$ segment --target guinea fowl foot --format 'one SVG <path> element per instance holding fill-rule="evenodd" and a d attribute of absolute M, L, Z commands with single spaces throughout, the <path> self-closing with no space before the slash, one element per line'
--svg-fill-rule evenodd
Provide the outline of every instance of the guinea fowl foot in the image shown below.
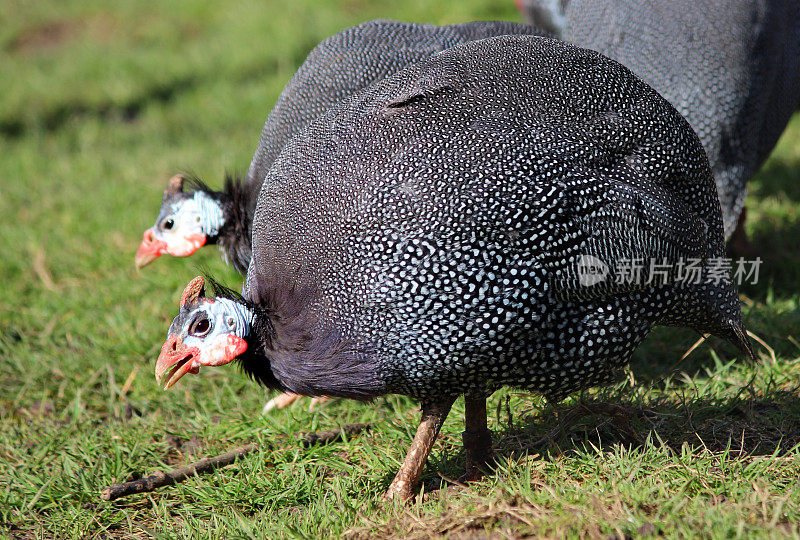
<path fill-rule="evenodd" d="M 331 396 L 318 396 L 311 398 L 308 408 L 309 411 L 313 411 L 316 407 L 326 403 L 332 400 Z"/>
<path fill-rule="evenodd" d="M 482 478 L 484 474 L 492 469 L 495 463 L 495 457 L 492 450 L 491 435 L 491 431 L 487 429 L 482 432 L 470 432 L 466 431 L 461 434 L 466 455 L 466 462 L 465 473 L 457 479 L 459 483 L 468 483 Z"/>
<path fill-rule="evenodd" d="M 267 401 L 262 410 L 262 414 L 266 414 L 275 409 L 279 410 L 288 407 L 304 396 L 297 394 L 286 392 Z M 326 403 L 332 399 L 328 396 L 318 396 L 311 399 L 309 403 L 309 411 L 311 411 L 319 405 Z"/>
<path fill-rule="evenodd" d="M 393 500 L 404 502 L 412 498 L 426 460 L 445 420 L 452 406 L 454 399 L 439 402 L 422 404 L 422 418 L 410 448 L 398 472 L 384 495 L 384 500 Z"/>
<path fill-rule="evenodd" d="M 285 392 L 267 401 L 262 410 L 262 414 L 266 414 L 275 409 L 279 410 L 287 407 L 302 397 L 298 394 Z"/>

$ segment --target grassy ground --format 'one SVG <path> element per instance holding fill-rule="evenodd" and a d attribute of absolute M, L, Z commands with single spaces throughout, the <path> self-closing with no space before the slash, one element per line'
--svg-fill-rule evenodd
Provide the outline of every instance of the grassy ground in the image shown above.
<path fill-rule="evenodd" d="M 285 82 L 314 43 L 348 25 L 378 17 L 445 23 L 482 19 L 518 19 L 511 1 L 404 2 L 347 0 L 277 2 L 179 1 L 80 2 L 0 0 L 0 246 L 0 535 L 33 537 L 140 536 L 253 537 L 431 535 L 643 536 L 798 537 L 800 513 L 800 438 L 798 300 L 800 289 L 800 118 L 796 118 L 762 173 L 752 182 L 749 229 L 766 260 L 759 284 L 743 290 L 747 323 L 767 344 L 757 365 L 738 364 L 732 351 L 716 342 L 705 343 L 682 362 L 677 361 L 696 339 L 689 331 L 658 330 L 637 353 L 627 381 L 583 396 L 593 410 L 605 402 L 614 415 L 589 415 L 549 440 L 539 440 L 558 426 L 553 409 L 536 396 L 501 391 L 489 401 L 500 461 L 496 474 L 465 489 L 438 489 L 442 477 L 457 477 L 463 465 L 458 404 L 435 448 L 425 474 L 427 495 L 408 508 L 387 507 L 379 500 L 410 441 L 418 414 L 411 400 L 391 396 L 368 405 L 338 401 L 309 413 L 303 405 L 262 418 L 263 393 L 233 369 L 211 370 L 182 381 L 173 392 L 161 392 L 152 375 L 153 364 L 183 286 L 202 264 L 234 288 L 241 282 L 211 248 L 193 260 L 160 260 L 137 276 L 131 261 L 142 231 L 152 223 L 165 180 L 178 169 L 190 169 L 217 186 L 225 169 L 246 169 L 265 115 Z M 253 440 L 274 445 L 233 466 L 158 492 L 108 504 L 99 500 L 98 489 L 138 474 L 173 467 Z M 306 449 L 295 443 L 296 434 L 357 421 L 373 423 L 373 431 L 345 442 Z M 577 406 L 576 396 L 561 407 Z"/>

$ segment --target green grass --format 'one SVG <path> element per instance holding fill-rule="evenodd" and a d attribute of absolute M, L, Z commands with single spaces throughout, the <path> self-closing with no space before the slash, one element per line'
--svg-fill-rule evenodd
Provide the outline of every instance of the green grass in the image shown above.
<path fill-rule="evenodd" d="M 188 168 L 218 186 L 225 169 L 246 169 L 265 116 L 283 85 L 314 43 L 350 24 L 378 17 L 446 24 L 477 19 L 519 19 L 511 1 L 407 2 L 344 0 L 279 2 L 233 1 L 25 2 L 1 0 L 0 11 L 0 246 L 0 535 L 31 537 L 142 536 L 245 537 L 382 536 L 485 533 L 500 536 L 800 536 L 800 451 L 800 336 L 794 337 L 800 321 L 800 119 L 796 118 L 751 188 L 749 229 L 766 261 L 760 283 L 742 290 L 748 324 L 775 352 L 762 348 L 759 364 L 736 363 L 733 351 L 713 340 L 678 362 L 697 337 L 681 330 L 658 330 L 639 350 L 626 381 L 584 394 L 586 402 L 620 404 L 616 416 L 589 415 L 549 442 L 537 442 L 557 426 L 554 409 L 535 396 L 503 390 L 490 399 L 490 421 L 501 462 L 495 474 L 465 489 L 438 489 L 440 477 L 457 478 L 463 465 L 458 404 L 434 449 L 425 472 L 425 496 L 406 509 L 383 504 L 380 498 L 410 443 L 418 414 L 412 401 L 391 396 L 367 405 L 339 400 L 310 413 L 303 405 L 262 418 L 263 392 L 234 369 L 209 370 L 165 393 L 156 386 L 151 370 L 183 286 L 203 266 L 234 288 L 242 282 L 210 248 L 192 260 L 161 259 L 137 276 L 132 259 L 142 231 L 151 224 L 167 177 Z M 97 497 L 100 488 L 135 475 L 172 467 L 255 440 L 273 445 L 231 467 L 156 492 L 106 504 Z M 301 448 L 296 434 L 358 421 L 374 424 L 371 433 L 323 447 Z M 575 395 L 561 409 L 579 403 Z"/>

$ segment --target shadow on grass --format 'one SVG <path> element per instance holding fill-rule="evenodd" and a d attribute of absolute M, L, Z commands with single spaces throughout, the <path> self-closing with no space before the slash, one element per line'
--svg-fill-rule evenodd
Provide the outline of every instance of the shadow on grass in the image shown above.
<path fill-rule="evenodd" d="M 676 451 L 686 444 L 716 452 L 729 451 L 734 454 L 747 455 L 764 455 L 783 454 L 800 443 L 800 412 L 796 393 L 782 390 L 756 397 L 740 397 L 728 400 L 684 399 L 667 398 L 645 405 L 628 400 L 612 401 L 585 401 L 566 408 L 547 407 L 541 415 L 524 419 L 517 425 L 508 427 L 498 434 L 498 447 L 501 454 L 511 455 L 531 451 L 552 455 L 584 450 L 592 445 L 603 450 L 621 444 L 637 447 L 644 445 L 649 435 Z"/>
<path fill-rule="evenodd" d="M 539 454 L 541 459 L 551 460 L 561 456 L 580 453 L 595 448 L 605 452 L 612 452 L 621 445 L 631 449 L 642 448 L 647 444 L 665 445 L 677 453 L 684 445 L 713 452 L 725 452 L 734 457 L 783 455 L 800 443 L 800 408 L 795 391 L 777 390 L 756 397 L 743 395 L 727 400 L 664 398 L 646 405 L 624 398 L 618 400 L 610 395 L 604 401 L 592 400 L 581 401 L 570 406 L 547 406 L 538 414 L 520 417 L 493 434 L 494 450 L 499 458 L 517 458 L 521 456 Z M 465 455 L 462 448 L 455 453 L 447 455 L 440 464 L 440 472 L 447 477 L 457 478 L 464 467 Z M 438 477 L 429 477 L 424 480 L 427 492 L 448 485 Z"/>

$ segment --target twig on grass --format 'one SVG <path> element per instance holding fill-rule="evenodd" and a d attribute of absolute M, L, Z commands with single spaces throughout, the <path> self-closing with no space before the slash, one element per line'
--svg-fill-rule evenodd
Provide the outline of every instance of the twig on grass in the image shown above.
<path fill-rule="evenodd" d="M 115 484 L 102 490 L 100 496 L 102 500 L 111 501 L 126 496 L 138 493 L 151 492 L 161 487 L 172 485 L 195 475 L 210 472 L 217 468 L 228 465 L 255 450 L 259 447 L 255 442 L 233 449 L 220 455 L 209 458 L 204 458 L 188 465 L 167 472 L 157 471 L 150 476 L 127 482 Z"/>
<path fill-rule="evenodd" d="M 33 254 L 33 268 L 34 272 L 39 278 L 44 288 L 50 291 L 56 291 L 57 289 L 51 274 L 48 269 L 45 258 L 45 251 L 41 248 L 36 248 Z"/>
<path fill-rule="evenodd" d="M 233 463 L 240 458 L 260 448 L 257 443 L 251 443 L 233 449 L 219 455 L 208 458 L 203 458 L 193 463 L 167 472 L 157 471 L 149 476 L 131 481 L 112 485 L 102 490 L 99 497 L 103 500 L 110 501 L 130 495 L 155 491 L 159 488 L 175 484 L 193 476 L 210 472 L 216 469 Z M 369 428 L 370 424 L 345 424 L 339 428 L 307 434 L 300 439 L 301 444 L 306 447 L 314 445 L 326 444 L 338 441 L 344 435 L 354 435 Z"/>
<path fill-rule="evenodd" d="M 711 335 L 709 334 L 704 334 L 681 356 L 680 361 L 685 359 L 698 347 Z"/>
<path fill-rule="evenodd" d="M 774 349 L 768 345 L 765 341 L 756 334 L 748 330 L 747 335 L 754 340 L 764 347 L 768 352 L 773 363 L 777 363 L 776 355 Z"/>
<path fill-rule="evenodd" d="M 343 424 L 341 427 L 326 431 L 313 432 L 305 435 L 300 439 L 301 444 L 305 447 L 316 445 L 322 445 L 327 444 L 341 440 L 345 434 L 347 436 L 355 435 L 370 428 L 370 424 L 359 423 Z"/>

